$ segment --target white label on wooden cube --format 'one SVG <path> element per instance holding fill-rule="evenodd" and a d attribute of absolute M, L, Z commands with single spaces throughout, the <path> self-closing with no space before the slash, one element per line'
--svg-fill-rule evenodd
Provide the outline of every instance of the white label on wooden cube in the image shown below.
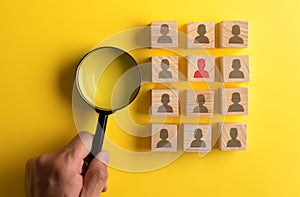
<path fill-rule="evenodd" d="M 186 93 L 186 115 L 189 116 L 209 117 L 211 117 L 213 116 L 214 106 L 214 93 L 213 91 L 199 90 L 187 90 Z"/>
<path fill-rule="evenodd" d="M 172 89 L 174 90 L 165 89 L 167 90 L 161 89 L 153 89 L 152 92 L 152 101 L 151 114 L 154 116 L 178 116 L 179 112 L 178 101 L 178 90 Z"/>
<path fill-rule="evenodd" d="M 187 24 L 187 48 L 189 49 L 202 48 L 215 48 L 215 26 L 214 22 L 191 22 Z"/>
<path fill-rule="evenodd" d="M 184 132 L 183 136 L 184 151 L 187 152 L 209 152 L 211 151 L 212 143 L 212 127 L 209 125 L 189 124 L 183 124 L 183 132 Z"/>
<path fill-rule="evenodd" d="M 220 30 L 220 47 L 223 48 L 247 48 L 248 44 L 248 21 L 222 21 L 219 28 Z"/>
<path fill-rule="evenodd" d="M 220 61 L 221 65 L 222 77 L 224 82 L 248 82 L 250 77 L 249 74 L 249 59 L 247 55 L 243 55 L 239 56 L 225 56 L 221 57 Z"/>
<path fill-rule="evenodd" d="M 220 150 L 224 151 L 237 150 L 246 150 L 247 144 L 247 125 L 244 123 L 219 123 L 220 141 Z"/>
<path fill-rule="evenodd" d="M 188 56 L 187 59 L 188 63 L 187 70 L 187 75 L 188 81 L 203 82 L 213 82 L 215 78 L 215 60 L 214 56 Z"/>
<path fill-rule="evenodd" d="M 152 59 L 152 82 L 177 82 L 178 80 L 178 57 L 176 56 L 154 56 L 150 59 Z"/>
<path fill-rule="evenodd" d="M 177 150 L 177 125 L 175 124 L 157 124 L 153 123 L 151 126 L 151 131 L 152 135 L 151 142 L 151 148 L 153 152 L 176 152 Z"/>
<path fill-rule="evenodd" d="M 177 21 L 155 21 L 151 23 L 151 47 L 154 48 L 177 48 L 178 46 L 178 26 Z"/>
<path fill-rule="evenodd" d="M 224 115 L 247 115 L 248 113 L 248 89 L 246 88 L 220 88 L 220 92 L 221 110 L 221 114 Z"/>

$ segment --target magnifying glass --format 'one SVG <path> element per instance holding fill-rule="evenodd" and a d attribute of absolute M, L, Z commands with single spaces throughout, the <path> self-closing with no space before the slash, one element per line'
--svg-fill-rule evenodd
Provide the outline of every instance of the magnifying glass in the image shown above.
<path fill-rule="evenodd" d="M 84 175 L 91 160 L 101 151 L 106 127 L 108 116 L 116 111 L 128 106 L 137 96 L 141 85 L 141 72 L 139 67 L 133 57 L 126 52 L 118 48 L 105 46 L 94 49 L 85 55 L 80 62 L 77 69 L 75 81 L 77 89 L 80 95 L 85 102 L 96 110 L 99 115 L 95 134 L 93 140 L 90 154 L 84 159 L 83 174 Z"/>

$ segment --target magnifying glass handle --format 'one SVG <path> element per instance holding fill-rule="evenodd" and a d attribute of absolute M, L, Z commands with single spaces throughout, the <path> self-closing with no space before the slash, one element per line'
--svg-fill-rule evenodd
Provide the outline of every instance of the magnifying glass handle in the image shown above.
<path fill-rule="evenodd" d="M 101 151 L 103 143 L 104 135 L 105 133 L 108 116 L 107 114 L 104 114 L 100 112 L 99 114 L 97 126 L 95 134 L 93 139 L 91 151 L 87 157 L 85 157 L 84 162 L 82 169 L 82 176 L 84 176 L 88 168 L 90 163 L 99 152 Z"/>

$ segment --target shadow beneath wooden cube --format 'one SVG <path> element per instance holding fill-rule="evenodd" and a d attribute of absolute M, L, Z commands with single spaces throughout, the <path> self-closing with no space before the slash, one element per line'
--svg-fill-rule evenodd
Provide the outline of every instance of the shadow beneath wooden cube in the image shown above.
<path fill-rule="evenodd" d="M 219 142 L 220 138 L 220 134 L 221 134 L 219 130 L 219 125 L 220 124 L 216 123 L 212 125 L 212 142 L 213 148 L 219 149 L 220 148 L 220 144 Z"/>
<path fill-rule="evenodd" d="M 151 45 L 150 41 L 151 40 L 146 38 L 150 38 L 151 32 L 151 28 L 148 26 L 140 28 L 139 28 L 134 31 L 135 42 L 137 46 L 140 46 L 140 48 L 145 47 L 149 47 Z"/>
<path fill-rule="evenodd" d="M 144 62 L 146 63 L 139 64 L 140 70 L 141 68 L 142 80 L 144 82 L 151 82 L 152 65 L 152 64 L 150 60 L 149 62 Z"/>

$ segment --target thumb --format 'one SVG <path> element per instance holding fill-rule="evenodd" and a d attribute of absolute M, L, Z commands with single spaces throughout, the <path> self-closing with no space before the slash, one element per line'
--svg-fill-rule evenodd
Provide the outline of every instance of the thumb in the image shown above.
<path fill-rule="evenodd" d="M 83 189 L 82 187 L 81 197 L 99 197 L 99 196 L 102 191 L 106 191 L 107 187 L 106 181 L 108 176 L 107 167 L 107 166 L 109 159 L 109 153 L 105 151 L 101 151 L 91 162 L 83 180 Z"/>

